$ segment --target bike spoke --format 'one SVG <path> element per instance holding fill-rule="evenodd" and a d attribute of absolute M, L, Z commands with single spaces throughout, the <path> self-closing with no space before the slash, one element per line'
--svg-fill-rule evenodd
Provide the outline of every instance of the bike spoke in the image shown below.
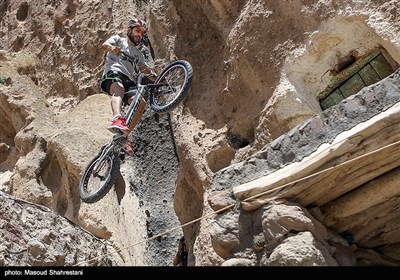
<path fill-rule="evenodd" d="M 158 105 L 163 105 L 169 103 L 175 99 L 177 94 L 179 94 L 183 87 L 185 80 L 185 71 L 182 67 L 177 67 L 172 70 L 168 72 L 166 76 L 162 78 L 166 83 L 167 84 L 166 88 L 163 88 L 159 90 L 155 100 Z"/>
<path fill-rule="evenodd" d="M 93 169 L 89 172 L 91 173 L 87 180 L 86 185 L 86 191 L 89 193 L 93 193 L 98 191 L 104 183 L 107 178 L 107 174 L 109 173 L 110 166 L 108 162 L 109 161 L 103 161 L 98 167 L 97 165 L 97 169 L 95 172 L 94 167 L 98 164 L 93 164 Z"/>

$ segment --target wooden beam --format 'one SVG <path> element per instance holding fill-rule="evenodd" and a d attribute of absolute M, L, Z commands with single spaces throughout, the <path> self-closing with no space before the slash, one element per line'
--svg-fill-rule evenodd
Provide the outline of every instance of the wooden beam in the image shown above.
<path fill-rule="evenodd" d="M 378 228 L 368 236 L 365 238 L 360 240 L 357 244 L 360 246 L 368 248 L 372 248 L 384 245 L 391 244 L 395 244 L 400 242 L 400 215 L 398 215 L 387 221 L 381 228 Z"/>
<path fill-rule="evenodd" d="M 318 149 L 300 162 L 293 163 L 268 175 L 233 188 L 233 192 L 236 198 L 242 201 L 242 206 L 247 209 L 253 210 L 268 202 L 272 199 L 285 198 L 289 197 L 300 201 L 303 206 L 313 203 L 320 205 L 328 202 L 358 186 L 363 183 L 363 176 L 373 175 L 368 180 L 400 165 L 400 160 L 394 159 L 396 154 L 400 153 L 400 102 L 387 110 L 365 122 L 359 124 L 347 131 L 343 132 L 336 137 L 331 144 L 327 143 L 322 144 Z M 338 185 L 339 178 L 355 170 L 359 170 L 353 177 L 349 176 L 350 182 L 344 186 Z M 372 153 L 362 160 L 355 157 L 368 153 Z M 337 179 L 334 183 L 330 183 L 333 177 Z M 305 180 L 315 180 L 311 184 Z M 341 170 L 335 174 L 335 169 Z M 388 145 L 385 149 L 377 150 Z M 376 152 L 371 152 L 372 147 Z M 379 160 L 373 159 L 378 156 Z M 346 161 L 347 165 L 341 164 Z M 370 174 L 372 170 L 375 174 Z M 368 163 L 363 164 L 364 160 Z"/>
<path fill-rule="evenodd" d="M 374 206 L 392 199 L 393 197 L 400 196 L 400 189 L 399 185 L 400 179 L 400 168 L 396 168 L 384 176 L 381 176 L 376 179 L 369 182 L 363 186 L 346 195 L 339 198 L 321 207 L 321 212 L 326 213 L 324 217 L 324 224 L 330 226 L 344 218 L 360 213 Z"/>
<path fill-rule="evenodd" d="M 398 218 L 400 215 L 400 197 L 397 197 L 390 200 L 381 203 L 367 209 L 362 212 L 346 217 L 336 221 L 332 224 L 326 226 L 337 232 L 342 232 L 347 231 L 351 233 L 354 237 L 355 242 L 356 242 L 362 239 L 366 239 L 370 238 L 376 233 L 377 229 L 381 228 L 387 223 L 391 220 Z M 324 224 L 326 222 L 322 221 Z"/>

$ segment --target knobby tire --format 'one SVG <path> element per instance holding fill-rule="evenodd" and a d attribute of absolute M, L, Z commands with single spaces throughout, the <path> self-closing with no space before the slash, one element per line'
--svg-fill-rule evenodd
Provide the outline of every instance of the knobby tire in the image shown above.
<path fill-rule="evenodd" d="M 168 85 L 162 87 L 156 90 L 150 95 L 149 102 L 151 109 L 158 113 L 164 113 L 169 112 L 176 108 L 184 99 L 188 93 L 189 86 L 193 75 L 193 69 L 191 65 L 188 61 L 184 60 L 177 60 L 166 67 L 158 76 L 154 84 L 162 83 L 167 81 Z"/>
<path fill-rule="evenodd" d="M 91 160 L 84 170 L 79 183 L 80 196 L 82 201 L 88 203 L 93 203 L 98 201 L 104 197 L 110 190 L 115 183 L 116 179 L 120 166 L 120 158 L 113 152 L 105 157 L 102 163 L 106 169 L 104 174 L 94 174 L 93 169 L 96 164 L 100 158 L 101 152 Z M 89 184 L 95 183 L 99 183 L 97 189 L 93 190 L 89 190 Z"/>

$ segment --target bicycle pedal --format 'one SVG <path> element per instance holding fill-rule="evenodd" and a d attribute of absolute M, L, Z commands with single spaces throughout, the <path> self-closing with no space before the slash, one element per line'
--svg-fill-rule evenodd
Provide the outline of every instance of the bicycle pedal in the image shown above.
<path fill-rule="evenodd" d="M 125 159 L 126 154 L 123 152 L 122 151 L 119 155 L 120 160 L 122 161 L 126 160 Z"/>

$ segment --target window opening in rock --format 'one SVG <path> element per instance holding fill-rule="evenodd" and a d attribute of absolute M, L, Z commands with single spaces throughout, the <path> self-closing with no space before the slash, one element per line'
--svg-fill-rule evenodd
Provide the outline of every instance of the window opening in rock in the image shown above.
<path fill-rule="evenodd" d="M 357 93 L 363 88 L 379 81 L 385 78 L 394 72 L 398 68 L 397 64 L 384 49 L 379 48 L 371 51 L 362 56 L 357 58 L 350 54 L 343 64 L 338 65 L 338 69 L 330 70 L 331 74 L 335 70 L 339 71 L 331 81 L 331 82 L 325 90 L 318 95 L 318 99 L 323 110 L 337 104 L 348 97 Z"/>
<path fill-rule="evenodd" d="M 244 138 L 240 135 L 231 131 L 228 131 L 227 138 L 229 144 L 233 149 L 237 150 L 245 147 L 249 145 L 250 143 L 251 142 Z"/>

